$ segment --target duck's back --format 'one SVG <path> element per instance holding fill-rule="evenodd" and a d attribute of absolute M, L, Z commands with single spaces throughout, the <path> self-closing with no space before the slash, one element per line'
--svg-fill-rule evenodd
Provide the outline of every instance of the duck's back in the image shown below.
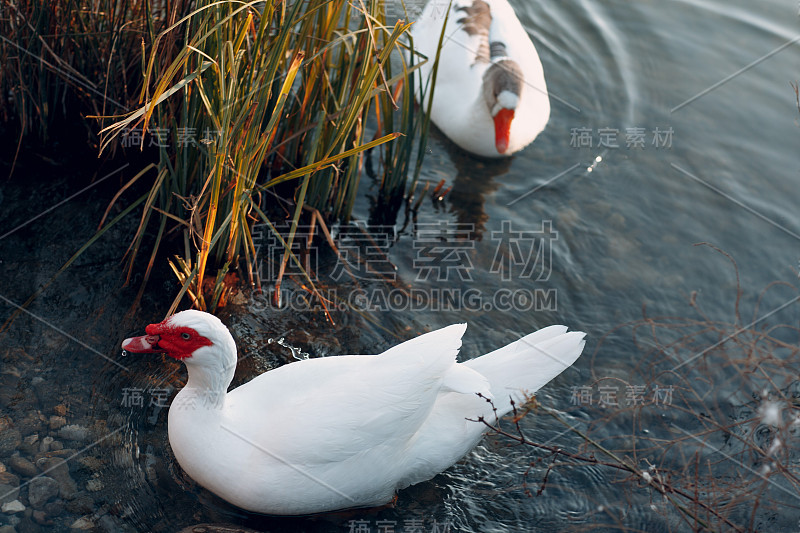
<path fill-rule="evenodd" d="M 259 376 L 230 392 L 218 419 L 198 423 L 211 426 L 194 436 L 197 413 L 170 411 L 170 440 L 182 466 L 195 480 L 227 500 L 248 510 L 276 514 L 300 514 L 352 507 L 380 505 L 389 502 L 397 489 L 434 476 L 464 455 L 481 436 L 482 426 L 466 422 L 465 417 L 485 407 L 474 392 L 489 393 L 489 384 L 479 373 L 454 361 L 465 329 L 463 323 L 432 332 L 401 344 L 377 356 L 353 355 L 321 358 L 289 364 Z M 441 424 L 441 432 L 430 431 L 431 424 Z"/>

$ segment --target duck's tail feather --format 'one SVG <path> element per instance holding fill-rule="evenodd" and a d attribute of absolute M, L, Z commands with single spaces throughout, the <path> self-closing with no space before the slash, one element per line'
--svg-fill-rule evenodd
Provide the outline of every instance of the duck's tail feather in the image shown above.
<path fill-rule="evenodd" d="M 528 396 L 533 394 L 566 369 L 580 356 L 585 344 L 583 332 L 567 332 L 567 327 L 560 325 L 554 325 L 539 330 L 497 350 L 463 363 L 467 366 L 485 376 L 489 381 L 494 404 L 500 417 L 511 410 L 510 397 L 518 405 Z"/>

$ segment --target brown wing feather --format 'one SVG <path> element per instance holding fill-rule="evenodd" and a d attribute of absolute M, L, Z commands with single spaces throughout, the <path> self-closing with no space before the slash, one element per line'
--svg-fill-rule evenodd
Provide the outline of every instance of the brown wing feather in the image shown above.
<path fill-rule="evenodd" d="M 490 55 L 489 32 L 492 20 L 491 11 L 489 6 L 484 0 L 474 0 L 473 5 L 456 8 L 457 10 L 465 12 L 465 16 L 457 20 L 457 23 L 461 25 L 461 29 L 471 36 L 477 35 L 480 40 L 479 48 L 476 52 L 476 63 L 481 62 L 488 63 L 490 60 Z"/>

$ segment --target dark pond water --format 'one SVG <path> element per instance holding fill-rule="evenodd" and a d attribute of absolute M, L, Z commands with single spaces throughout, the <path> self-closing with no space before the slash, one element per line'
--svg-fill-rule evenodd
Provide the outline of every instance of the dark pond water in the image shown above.
<path fill-rule="evenodd" d="M 130 216 L 101 239 L 2 333 L 0 499 L 29 501 L 33 489 L 44 501 L 21 512 L 0 512 L 0 531 L 67 531 L 70 527 L 114 531 L 174 531 L 200 522 L 227 522 L 272 531 L 539 531 L 583 529 L 665 531 L 697 528 L 797 530 L 800 525 L 796 429 L 798 306 L 796 284 L 800 254 L 800 227 L 797 152 L 800 114 L 790 82 L 800 78 L 798 5 L 785 0 L 595 2 L 511 1 L 539 49 L 551 95 L 552 119 L 535 143 L 506 162 L 479 161 L 464 154 L 434 131 L 421 179 L 451 188 L 442 201 L 424 200 L 413 222 L 400 215 L 396 228 L 365 228 L 387 255 L 371 255 L 374 268 L 396 278 L 393 283 L 365 279 L 332 284 L 337 262 L 323 251 L 311 257 L 322 282 L 359 307 L 360 312 L 334 312 L 335 327 L 318 311 L 277 311 L 249 298 L 224 313 L 246 356 L 234 384 L 293 359 L 290 350 L 268 339 L 279 339 L 314 356 L 378 352 L 417 333 L 459 321 L 469 322 L 461 354 L 472 358 L 547 324 L 562 323 L 589 333 L 584 357 L 537 395 L 544 410 L 524 417 L 520 426 L 531 441 L 590 456 L 579 431 L 618 455 L 594 455 L 609 464 L 563 465 L 567 460 L 502 437 L 488 437 L 471 455 L 435 479 L 402 492 L 395 508 L 324 517 L 276 519 L 245 515 L 194 485 L 175 464 L 166 439 L 166 404 L 186 377 L 180 365 L 159 357 L 121 358 L 119 341 L 162 317 L 175 284 L 161 264 L 137 308 L 135 286 L 119 291 L 121 255 L 138 221 Z M 31 167 L 31 180 L 0 182 L 0 307 L 4 321 L 89 238 L 125 170 L 9 235 L 2 235 L 86 186 L 85 176 L 70 176 L 43 160 Z M 55 478 L 59 495 L 28 481 L 33 473 L 54 466 L 53 458 L 68 460 Z M 370 220 L 372 185 L 365 176 L 355 215 L 360 221 Z M 666 498 L 648 484 L 641 471 L 693 496 Z M 340 242 L 363 252 L 363 239 L 339 227 Z M 641 473 L 633 476 L 612 466 L 624 461 Z M 423 302 L 412 306 L 409 292 Z"/>

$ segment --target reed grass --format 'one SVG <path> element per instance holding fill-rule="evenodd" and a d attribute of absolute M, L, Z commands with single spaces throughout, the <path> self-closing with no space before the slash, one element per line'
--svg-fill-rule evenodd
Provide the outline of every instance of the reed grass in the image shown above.
<path fill-rule="evenodd" d="M 45 2 L 22 0 L 0 0 L 0 95 L 0 120 L 19 126 L 20 137 L 31 134 L 47 140 L 54 122 L 67 116 L 103 115 L 127 111 L 137 99 L 141 86 L 142 56 L 150 36 L 162 31 L 192 3 L 179 0 L 160 3 L 156 10 L 151 2 L 133 2 L 129 0 L 97 0 L 90 3 L 68 0 Z"/>
<path fill-rule="evenodd" d="M 392 78 L 390 57 L 401 52 L 401 40 L 411 25 L 400 21 L 392 27 L 385 25 L 382 2 L 355 5 L 342 0 L 322 2 L 251 2 L 207 1 L 158 35 L 147 60 L 141 99 L 143 106 L 104 129 L 101 149 L 107 149 L 124 131 L 139 127 L 144 131 L 171 126 L 174 149 L 162 149 L 158 173 L 131 248 L 131 260 L 137 255 L 152 217 L 158 220 L 156 243 L 151 253 L 150 266 L 166 231 L 182 230 L 187 252 L 170 263 L 196 307 L 211 310 L 225 298 L 224 278 L 241 256 L 249 266 L 257 254 L 250 229 L 258 219 L 269 223 L 263 198 L 283 183 L 295 181 L 291 230 L 285 240 L 284 266 L 289 259 L 296 229 L 306 206 L 319 211 L 327 220 L 347 220 L 352 210 L 366 150 L 388 142 L 417 127 L 413 96 L 406 95 L 397 106 L 392 87 L 403 81 L 410 83 L 411 69 L 406 67 Z M 186 44 L 169 64 L 161 62 L 162 44 L 181 31 Z M 178 134 L 188 132 L 214 132 L 200 143 L 181 143 Z M 365 139 L 366 123 L 373 117 L 378 126 L 372 139 Z M 247 279 L 253 287 L 261 286 L 256 273 L 250 268 Z M 206 288 L 206 272 L 216 270 L 215 280 Z M 395 130 L 394 114 L 401 114 L 405 121 Z"/>
<path fill-rule="evenodd" d="M 46 138 L 55 102 L 73 100 L 80 104 L 81 112 L 100 121 L 99 151 L 113 154 L 124 140 L 138 134 L 141 147 L 156 144 L 158 163 L 144 178 L 141 172 L 123 186 L 123 191 L 148 179 L 150 192 L 144 196 L 139 226 L 127 252 L 126 279 L 130 280 L 138 257 L 145 252 L 149 257 L 144 278 L 148 279 L 165 240 L 182 242 L 183 253 L 168 261 L 194 306 L 211 311 L 226 299 L 226 276 L 243 264 L 249 284 L 259 289 L 261 282 L 252 267 L 257 254 L 251 230 L 256 221 L 272 224 L 280 197 L 288 200 L 289 210 L 277 216 L 291 219 L 291 232 L 279 237 L 286 247 L 284 266 L 290 259 L 297 226 L 310 207 L 320 221 L 348 221 L 354 205 L 366 151 L 380 147 L 381 194 L 402 199 L 408 177 L 415 181 L 424 152 L 413 145 L 427 126 L 427 116 L 415 108 L 413 91 L 418 57 L 408 51 L 409 23 L 386 24 L 383 2 L 202 0 L 195 2 L 170 2 L 107 0 L 85 6 L 70 0 L 57 0 L 52 6 L 0 0 L 5 13 L 0 53 L 4 74 L 0 87 L 13 97 L 0 105 L 3 120 L 10 121 L 14 112 L 24 134 L 35 130 Z M 416 150 L 416 172 L 409 169 Z"/>

